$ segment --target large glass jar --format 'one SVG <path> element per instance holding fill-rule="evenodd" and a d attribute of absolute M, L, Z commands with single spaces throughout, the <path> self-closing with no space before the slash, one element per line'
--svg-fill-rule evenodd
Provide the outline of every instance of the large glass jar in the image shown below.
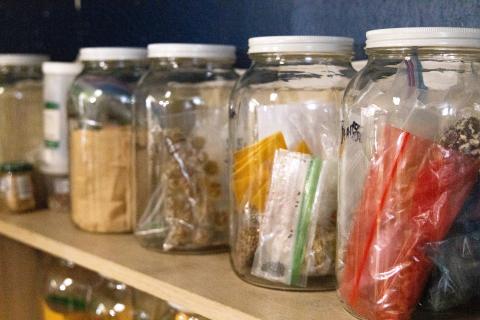
<path fill-rule="evenodd" d="M 227 244 L 228 214 L 228 186 L 226 174 L 228 127 L 228 98 L 237 76 L 233 69 L 235 50 L 233 46 L 186 44 L 149 44 L 150 69 L 140 82 L 135 95 L 136 104 L 135 117 L 136 135 L 135 139 L 136 157 L 136 207 L 141 216 L 136 231 L 137 237 L 144 246 L 164 251 L 198 252 L 225 249 Z"/>
<path fill-rule="evenodd" d="M 125 284 L 111 279 L 104 278 L 99 284 L 92 289 L 90 300 L 88 307 L 89 320 L 134 320 L 133 299 L 133 290 Z"/>
<path fill-rule="evenodd" d="M 241 278 L 255 284 L 275 288 L 298 290 L 312 290 L 333 289 L 335 285 L 334 272 L 336 229 L 335 223 L 337 207 L 337 155 L 340 138 L 339 125 L 340 105 L 344 90 L 354 73 L 350 63 L 353 42 L 351 38 L 306 36 L 255 37 L 249 40 L 249 53 L 253 63 L 237 84 L 232 94 L 230 111 L 231 175 L 231 231 L 230 235 L 231 259 L 234 269 Z"/>
<path fill-rule="evenodd" d="M 420 302 L 428 311 L 446 311 L 469 302 L 479 295 L 478 286 L 480 278 L 480 220 L 479 216 L 480 194 L 479 171 L 480 159 L 480 29 L 446 28 L 406 28 L 368 31 L 367 38 L 368 65 L 352 80 L 345 94 L 342 116 L 343 132 L 340 160 L 337 272 L 340 296 L 348 309 L 357 316 L 366 319 L 410 319 Z M 423 315 L 419 319 L 432 319 L 432 315 Z"/>
<path fill-rule="evenodd" d="M 134 209 L 132 205 L 131 190 L 133 185 L 132 140 L 132 123 L 133 88 L 145 69 L 146 50 L 135 48 L 82 48 L 80 52 L 80 59 L 84 67 L 83 71 L 75 80 L 70 90 L 71 102 L 69 106 L 70 138 L 70 163 L 71 209 L 73 220 L 77 226 L 85 230 L 95 232 L 132 232 L 134 221 Z"/>
<path fill-rule="evenodd" d="M 84 269 L 77 266 L 73 263 L 65 260 L 55 259 L 48 264 L 41 301 L 43 320 L 83 320 L 88 319 L 87 309 L 89 297 L 91 293 L 92 287 L 98 279 L 94 274 Z"/>

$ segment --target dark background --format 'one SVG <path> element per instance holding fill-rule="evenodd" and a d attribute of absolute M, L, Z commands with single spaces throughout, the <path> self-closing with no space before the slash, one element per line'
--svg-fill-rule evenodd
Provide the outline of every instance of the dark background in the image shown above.
<path fill-rule="evenodd" d="M 36 52 L 49 54 L 53 60 L 73 60 L 80 46 L 143 46 L 153 42 L 178 42 L 223 43 L 236 45 L 239 52 L 239 66 L 245 67 L 249 64 L 245 52 L 248 38 L 254 36 L 277 35 L 334 35 L 351 36 L 355 38 L 357 59 L 364 57 L 363 48 L 365 40 L 365 33 L 368 29 L 409 26 L 460 26 L 473 27 L 480 26 L 480 0 L 202 0 L 0 0 L 0 52 Z"/>

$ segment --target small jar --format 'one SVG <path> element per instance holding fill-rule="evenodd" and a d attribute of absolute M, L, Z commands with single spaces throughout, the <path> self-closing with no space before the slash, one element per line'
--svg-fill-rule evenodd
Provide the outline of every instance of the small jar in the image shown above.
<path fill-rule="evenodd" d="M 134 316 L 134 320 L 164 320 L 163 318 L 169 310 L 169 306 L 165 301 L 153 296 L 138 290 L 134 290 L 133 295 Z"/>
<path fill-rule="evenodd" d="M 48 208 L 58 212 L 68 212 L 70 205 L 70 195 L 68 175 L 68 133 L 67 102 L 69 90 L 75 78 L 82 71 L 82 64 L 77 63 L 49 62 L 45 62 L 41 65 L 44 76 L 43 96 L 44 102 L 44 136 L 43 157 L 40 169 L 44 177 L 47 188 L 48 202 Z"/>
<path fill-rule="evenodd" d="M 89 320 L 133 320 L 133 302 L 132 289 L 125 284 L 111 279 L 102 279 L 101 283 L 93 288 L 88 308 Z"/>
<path fill-rule="evenodd" d="M 30 211 L 36 208 L 35 190 L 33 176 L 33 167 L 31 164 L 24 162 L 13 162 L 11 163 L 5 163 L 0 166 L 0 187 L 2 207 L 6 208 L 8 211 L 16 213 Z"/>
<path fill-rule="evenodd" d="M 414 311 L 423 312 L 419 318 L 426 319 L 436 318 L 431 312 L 452 312 L 447 318 L 455 318 L 455 312 L 472 311 L 468 306 L 472 299 L 478 296 L 480 233 L 478 210 L 480 203 L 480 109 L 479 77 L 480 63 L 480 29 L 452 28 L 402 28 L 367 31 L 366 49 L 369 58 L 368 63 L 354 78 L 345 93 L 342 115 L 343 137 L 340 156 L 337 273 L 339 295 L 348 310 L 361 319 L 410 319 Z"/>
<path fill-rule="evenodd" d="M 148 46 L 150 61 L 150 69 L 139 83 L 135 94 L 136 106 L 135 113 L 136 209 L 141 216 L 135 233 L 142 245 L 164 251 L 200 252 L 224 250 L 227 245 L 227 212 L 228 186 L 226 175 L 228 108 L 228 98 L 237 76 L 233 68 L 235 60 L 235 50 L 234 46 L 186 44 L 154 44 Z"/>
<path fill-rule="evenodd" d="M 43 320 L 81 320 L 88 319 L 87 309 L 88 301 L 92 288 L 96 279 L 92 273 L 68 261 L 59 259 L 53 259 L 47 267 L 47 271 L 45 277 L 41 304 L 43 316 Z"/>
<path fill-rule="evenodd" d="M 131 195 L 132 181 L 132 114 L 133 99 L 132 92 L 133 88 L 145 69 L 146 50 L 135 48 L 82 48 L 79 58 L 83 65 L 83 71 L 75 80 L 70 91 L 71 102 L 69 111 L 70 135 L 70 175 L 72 218 L 76 225 L 82 229 L 94 232 L 132 232 L 134 218 Z"/>
<path fill-rule="evenodd" d="M 232 94 L 230 110 L 230 122 L 231 202 L 230 231 L 231 260 L 234 269 L 241 278 L 256 285 L 288 290 L 326 290 L 335 288 L 334 268 L 336 232 L 338 147 L 340 139 L 339 124 L 340 105 L 344 90 L 354 73 L 350 62 L 353 48 L 352 38 L 304 36 L 255 37 L 249 40 L 249 54 L 253 62 L 250 68 L 238 82 Z"/>

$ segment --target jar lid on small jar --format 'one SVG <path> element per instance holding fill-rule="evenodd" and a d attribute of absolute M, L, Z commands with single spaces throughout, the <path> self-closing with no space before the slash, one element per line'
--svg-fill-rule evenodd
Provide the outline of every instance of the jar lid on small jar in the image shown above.
<path fill-rule="evenodd" d="M 371 30 L 366 33 L 366 48 L 401 47 L 451 47 L 474 48 L 480 48 L 480 29 L 472 28 L 431 27 L 419 27 L 415 28 L 395 28 Z"/>
<path fill-rule="evenodd" d="M 44 62 L 42 65 L 42 69 L 43 73 L 48 74 L 59 74 L 74 75 L 78 74 L 82 71 L 83 65 L 80 63 L 57 62 L 52 62 L 48 61 L 50 62 Z"/>
<path fill-rule="evenodd" d="M 235 46 L 228 45 L 206 44 L 169 43 L 148 44 L 148 58 L 198 58 L 222 60 L 233 60 L 236 58 L 235 53 Z"/>
<path fill-rule="evenodd" d="M 141 60 L 146 58 L 147 53 L 146 49 L 142 48 L 124 47 L 88 47 L 84 48 L 81 48 L 79 54 L 79 61 L 99 61 L 132 60 Z"/>
<path fill-rule="evenodd" d="M 33 170 L 33 165 L 29 163 L 25 162 L 10 162 L 8 163 L 4 163 L 0 165 L 0 172 L 6 173 L 11 172 L 15 173 L 16 172 L 29 172 Z"/>
<path fill-rule="evenodd" d="M 10 65 L 12 66 L 17 65 L 21 66 L 38 65 L 42 64 L 45 61 L 49 60 L 49 57 L 47 55 L 35 54 L 0 54 L 0 65 Z"/>
<path fill-rule="evenodd" d="M 322 53 L 329 53 L 352 54 L 353 50 L 353 39 L 346 37 L 318 36 L 270 36 L 266 37 L 255 37 L 249 39 L 249 54 L 258 53 Z"/>

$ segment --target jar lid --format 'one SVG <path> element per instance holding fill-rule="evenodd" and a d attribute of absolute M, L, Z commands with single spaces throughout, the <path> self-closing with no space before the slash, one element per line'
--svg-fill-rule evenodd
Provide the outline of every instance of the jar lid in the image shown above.
<path fill-rule="evenodd" d="M 33 166 L 29 163 L 25 162 L 11 162 L 7 163 L 4 163 L 0 165 L 0 172 L 26 172 L 31 171 L 33 170 Z"/>
<path fill-rule="evenodd" d="M 352 61 L 351 63 L 354 70 L 358 72 L 366 66 L 368 62 L 368 60 L 359 60 L 355 61 Z"/>
<path fill-rule="evenodd" d="M 57 62 L 44 62 L 42 65 L 42 69 L 43 73 L 50 74 L 58 74 L 75 75 L 79 74 L 82 70 L 83 66 L 81 63 L 77 63 Z"/>
<path fill-rule="evenodd" d="M 0 54 L 0 65 L 39 65 L 43 63 L 45 61 L 49 60 L 49 57 L 45 55 L 37 54 Z"/>
<path fill-rule="evenodd" d="M 79 54 L 79 61 L 97 61 L 120 60 L 140 60 L 146 58 L 146 49 L 142 48 L 124 47 L 88 47 L 84 48 L 81 48 Z"/>
<path fill-rule="evenodd" d="M 266 37 L 255 37 L 249 39 L 249 54 L 254 53 L 284 53 L 289 52 L 308 53 L 331 53 L 352 54 L 353 50 L 353 39 L 346 37 L 316 36 L 270 36 Z"/>
<path fill-rule="evenodd" d="M 148 58 L 194 58 L 217 59 L 226 59 L 233 60 L 236 58 L 235 53 L 235 46 L 226 45 L 206 44 L 170 43 L 157 43 L 148 45 Z"/>
<path fill-rule="evenodd" d="M 455 47 L 480 48 L 480 29 L 472 28 L 431 27 L 419 27 L 417 28 L 396 28 L 372 30 L 366 33 L 366 48 L 399 47 Z"/>

